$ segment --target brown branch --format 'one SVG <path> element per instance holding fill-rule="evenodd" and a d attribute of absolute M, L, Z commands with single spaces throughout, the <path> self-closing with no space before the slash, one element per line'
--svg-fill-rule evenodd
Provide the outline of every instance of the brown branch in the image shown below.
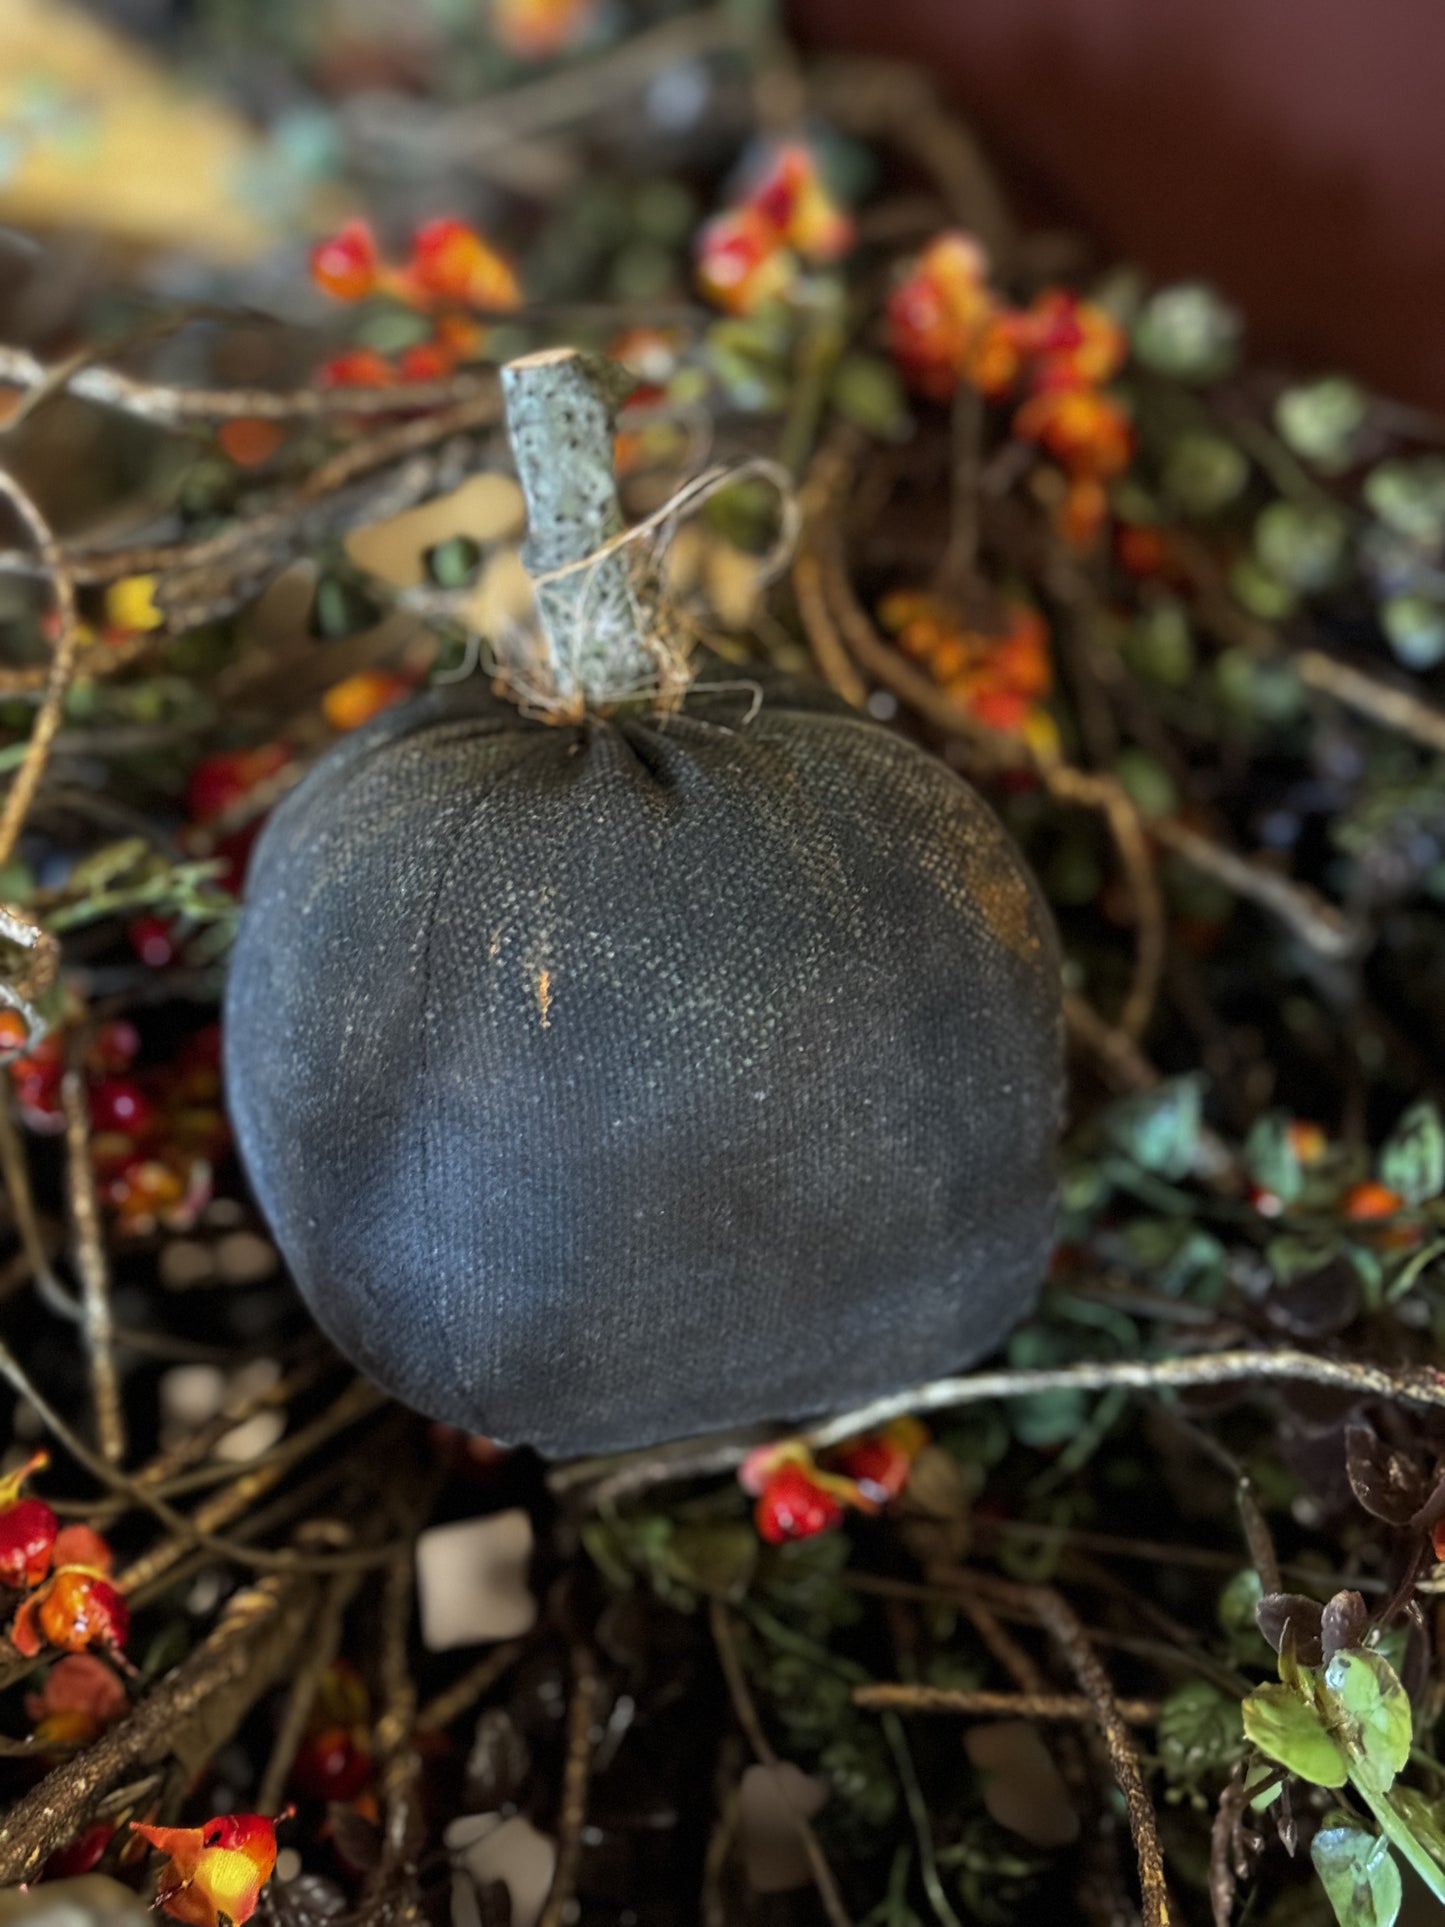
<path fill-rule="evenodd" d="M 1092 1646 L 1086 1630 L 1066 1600 L 1052 1588 L 970 1574 L 970 1582 L 985 1596 L 1034 1612 L 1061 1651 L 1091 1707 L 1125 1803 L 1138 1862 L 1145 1927 L 1169 1927 L 1173 1921 L 1155 1815 L 1144 1784 L 1139 1758 L 1107 1673 Z"/>
<path fill-rule="evenodd" d="M 418 1697 L 408 1662 L 407 1647 L 415 1583 L 413 1537 L 395 1551 L 387 1567 L 381 1613 L 379 1670 L 384 1707 L 374 1726 L 372 1748 L 377 1765 L 377 1786 L 382 1815 L 382 1856 L 369 1884 L 373 1893 L 381 1891 L 407 1868 L 412 1855 L 421 1763 L 413 1745 Z"/>
<path fill-rule="evenodd" d="M 1445 712 L 1411 692 L 1381 681 L 1318 650 L 1306 649 L 1289 658 L 1300 679 L 1309 687 L 1328 694 L 1346 706 L 1436 752 L 1445 754 Z"/>
<path fill-rule="evenodd" d="M 1237 854 L 1174 818 L 1151 818 L 1148 831 L 1155 841 L 1177 854 L 1193 868 L 1216 879 L 1234 894 L 1271 913 L 1320 955 L 1330 958 L 1345 958 L 1357 955 L 1369 944 L 1369 933 L 1306 885 L 1296 882 L 1258 861 Z"/>
<path fill-rule="evenodd" d="M 109 367 L 91 364 L 63 365 L 52 370 L 26 350 L 0 344 L 0 385 L 28 392 L 69 393 L 99 406 L 108 407 L 161 427 L 174 428 L 241 418 L 259 418 L 278 422 L 368 416 L 449 406 L 497 393 L 492 373 L 461 373 L 442 381 L 407 383 L 371 388 L 309 386 L 288 392 L 252 388 L 220 389 L 187 388 L 131 376 Z"/>
<path fill-rule="evenodd" d="M 40 1228 L 31 1184 L 28 1153 L 15 1121 L 12 1096 L 8 1078 L 0 1092 L 0 1176 L 21 1246 L 21 1251 L 33 1279 L 43 1295 L 64 1299 L 65 1293 L 51 1267 Z"/>
<path fill-rule="evenodd" d="M 709 1602 L 709 1623 L 734 1713 L 758 1761 L 775 1769 L 780 1762 L 765 1733 L 744 1674 L 733 1635 L 730 1611 L 722 1600 L 715 1597 Z M 807 1818 L 795 1809 L 789 1808 L 806 1855 L 822 1907 L 831 1927 L 851 1927 L 829 1863 Z"/>
<path fill-rule="evenodd" d="M 10 472 L 0 468 L 0 495 L 8 500 L 25 527 L 49 581 L 60 630 L 52 652 L 45 691 L 35 717 L 24 758 L 0 808 L 0 866 L 11 856 L 43 775 L 52 744 L 62 719 L 65 699 L 73 675 L 80 644 L 74 584 L 57 539 L 32 497 Z"/>
<path fill-rule="evenodd" d="M 103 1237 L 90 1143 L 89 1097 L 83 1072 L 73 1062 L 61 1078 L 61 1099 L 65 1134 L 67 1195 L 74 1246 L 74 1268 L 80 1284 L 81 1332 L 87 1355 L 97 1444 L 103 1457 L 116 1466 L 126 1457 L 126 1426 L 115 1357 L 109 1267 Z"/>
<path fill-rule="evenodd" d="M 519 1659 L 525 1649 L 525 1642 L 517 1640 L 496 1648 L 422 1706 L 416 1718 L 415 1729 L 418 1733 L 431 1733 L 443 1731 L 484 1697 Z"/>
<path fill-rule="evenodd" d="M 1044 1692 L 1008 1692 L 938 1688 L 906 1682 L 888 1682 L 855 1687 L 852 1696 L 854 1703 L 867 1710 L 891 1710 L 992 1719 L 1010 1718 L 1074 1722 L 1094 1720 L 1094 1703 L 1086 1697 Z M 1130 1725 L 1151 1726 L 1159 1719 L 1160 1702 L 1128 1699 L 1117 1701 L 1119 1713 Z"/>
<path fill-rule="evenodd" d="M 339 1574 L 330 1582 L 313 1630 L 308 1636 L 304 1657 L 289 1690 L 257 1795 L 256 1810 L 267 1815 L 279 1810 L 288 1777 L 304 1739 L 323 1676 L 339 1650 L 346 1612 L 359 1586 L 361 1574 Z"/>
<path fill-rule="evenodd" d="M 799 615 L 819 673 L 836 694 L 855 708 L 863 710 L 867 698 L 867 685 L 859 674 L 842 642 L 830 612 L 823 587 L 822 570 L 817 554 L 806 543 L 800 547 L 792 568 L 792 585 Z"/>
<path fill-rule="evenodd" d="M 597 1736 L 596 1723 L 601 1694 L 601 1682 L 591 1650 L 579 1645 L 572 1656 L 573 1688 L 568 1712 L 566 1753 L 558 1827 L 558 1851 L 552 1882 L 537 1927 L 560 1927 L 571 1914 L 586 1817 L 588 1785 Z"/>
<path fill-rule="evenodd" d="M 267 1578 L 232 1597 L 215 1629 L 190 1656 L 145 1697 L 122 1723 L 53 1771 L 0 1817 L 0 1883 L 15 1884 L 32 1879 L 48 1856 L 85 1827 L 102 1795 L 132 1768 L 168 1757 L 174 1733 L 192 1718 L 204 1702 L 244 1687 L 251 1706 L 263 1695 L 307 1629 L 315 1588 L 297 1575 Z"/>

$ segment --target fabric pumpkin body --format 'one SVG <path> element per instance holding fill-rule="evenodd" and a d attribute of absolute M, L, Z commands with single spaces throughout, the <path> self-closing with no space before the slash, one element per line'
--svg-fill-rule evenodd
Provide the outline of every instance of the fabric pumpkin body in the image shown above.
<path fill-rule="evenodd" d="M 1061 1074 L 1059 963 L 1046 908 L 1006 834 L 977 794 L 921 748 L 819 695 L 751 685 L 691 692 L 679 713 L 549 725 L 529 721 L 477 685 L 458 685 L 383 716 L 333 751 L 276 811 L 256 848 L 226 999 L 226 1079 L 239 1145 L 258 1197 L 308 1304 L 343 1353 L 423 1413 L 558 1457 L 834 1410 L 968 1363 L 990 1350 L 1034 1304 L 1050 1245 Z"/>

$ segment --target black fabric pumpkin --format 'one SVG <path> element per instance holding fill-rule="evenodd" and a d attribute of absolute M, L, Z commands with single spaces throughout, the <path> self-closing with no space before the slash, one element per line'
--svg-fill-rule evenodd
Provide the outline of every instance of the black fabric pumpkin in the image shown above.
<path fill-rule="evenodd" d="M 748 722 L 749 695 L 696 697 L 669 719 L 532 724 L 482 690 L 458 689 L 385 716 L 332 754 L 278 809 L 256 849 L 226 1003 L 226 1077 L 240 1147 L 264 1211 L 315 1315 L 343 1351 L 384 1386 L 428 1414 L 556 1455 L 618 1447 L 846 1405 L 969 1362 L 993 1347 L 1034 1302 L 1050 1239 L 1059 1067 L 1057 963 L 1044 909 L 1005 834 L 977 795 L 926 752 L 870 722 L 770 697 Z"/>
<path fill-rule="evenodd" d="M 256 847 L 226 1001 L 226 1079 L 239 1145 L 260 1202 L 309 1305 L 338 1346 L 378 1382 L 424 1413 L 559 1456 L 834 1410 L 966 1364 L 993 1348 L 1034 1302 L 1050 1246 L 1061 1049 L 1058 961 L 1046 910 L 1012 843 L 976 793 L 916 745 L 822 696 L 779 683 L 693 689 L 677 713 L 532 722 L 475 683 L 456 685 L 382 717 L 332 752 L 277 810 Z"/>

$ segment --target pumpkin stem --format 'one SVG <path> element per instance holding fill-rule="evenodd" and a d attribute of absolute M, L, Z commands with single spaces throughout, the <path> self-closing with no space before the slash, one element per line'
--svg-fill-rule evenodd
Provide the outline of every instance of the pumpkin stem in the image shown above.
<path fill-rule="evenodd" d="M 616 411 L 634 381 L 619 364 L 566 347 L 536 352 L 504 364 L 501 375 L 508 430 L 528 513 L 528 533 L 521 559 L 533 582 L 552 701 L 568 712 L 598 707 L 668 683 L 667 614 L 646 589 L 635 546 L 622 540 L 626 531 L 613 466 Z"/>

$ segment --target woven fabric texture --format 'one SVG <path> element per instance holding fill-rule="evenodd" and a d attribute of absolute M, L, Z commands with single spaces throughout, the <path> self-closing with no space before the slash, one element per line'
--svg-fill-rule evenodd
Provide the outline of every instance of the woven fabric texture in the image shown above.
<path fill-rule="evenodd" d="M 226 997 L 226 1081 L 240 1148 L 260 1203 L 314 1315 L 346 1355 L 421 1412 L 559 1457 L 835 1409 L 973 1361 L 994 1346 L 1034 1304 L 1051 1240 L 1062 1063 L 1058 958 L 1046 910 L 1014 847 L 979 796 L 921 748 L 847 711 L 775 686 L 755 713 L 748 691 L 695 692 L 673 717 L 533 725 L 477 687 L 463 684 L 381 717 L 327 757 L 276 811 L 256 849 Z"/>

